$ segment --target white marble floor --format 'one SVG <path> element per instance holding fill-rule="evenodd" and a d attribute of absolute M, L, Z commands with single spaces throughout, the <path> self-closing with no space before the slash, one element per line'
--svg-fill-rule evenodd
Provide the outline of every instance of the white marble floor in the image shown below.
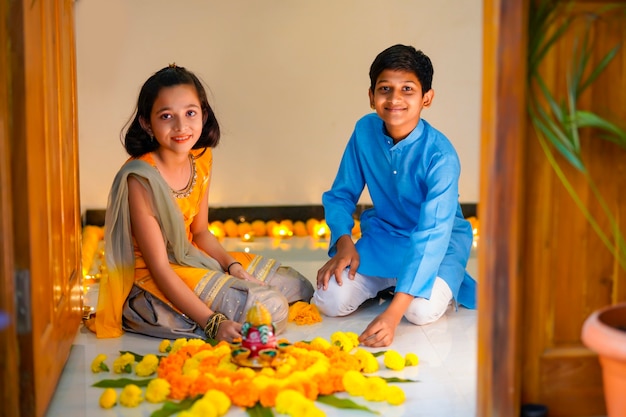
<path fill-rule="evenodd" d="M 476 403 L 476 347 L 477 311 L 460 308 L 456 312 L 451 306 L 446 315 L 434 324 L 418 327 L 403 320 L 398 328 L 395 341 L 389 348 L 404 354 L 412 352 L 419 356 L 419 365 L 399 372 L 384 370 L 379 371 L 380 376 L 395 376 L 419 381 L 400 384 L 408 399 L 403 406 L 391 406 L 384 403 L 367 402 L 361 398 L 353 398 L 354 402 L 361 403 L 385 416 L 438 417 L 475 417 Z M 109 410 L 100 409 L 98 402 L 102 389 L 92 387 L 93 383 L 103 378 L 90 372 L 90 364 L 97 354 L 104 353 L 111 358 L 117 357 L 120 351 L 132 351 L 139 354 L 156 353 L 161 340 L 128 333 L 117 339 L 98 339 L 82 326 L 78 332 L 69 358 L 48 411 L 46 417 L 118 416 L 129 417 L 148 416 L 161 406 L 145 403 L 136 408 L 125 408 L 119 405 Z M 317 270 L 326 259 L 326 244 L 309 238 L 294 238 L 283 240 L 264 238 L 245 243 L 237 239 L 224 239 L 224 246 L 229 250 L 247 251 L 273 257 L 297 269 L 313 281 Z M 290 322 L 286 332 L 280 336 L 292 341 L 310 340 L 317 335 L 330 339 L 331 334 L 339 330 L 360 333 L 375 316 L 385 308 L 386 301 L 369 302 L 353 314 L 343 318 L 324 318 L 322 323 L 306 326 L 298 326 Z M 367 416 L 368 412 L 352 410 L 346 412 L 320 403 L 319 408 L 326 412 L 326 416 Z M 245 410 L 233 406 L 228 413 L 228 417 L 247 416 Z M 476 277 L 476 257 L 474 253 L 468 266 L 469 273 Z"/>

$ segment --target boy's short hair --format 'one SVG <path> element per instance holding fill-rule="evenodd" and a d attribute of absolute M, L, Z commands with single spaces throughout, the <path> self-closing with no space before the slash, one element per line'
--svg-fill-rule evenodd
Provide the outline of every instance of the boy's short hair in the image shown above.
<path fill-rule="evenodd" d="M 371 65 L 369 74 L 371 85 L 371 91 L 374 92 L 376 82 L 380 74 L 385 70 L 394 70 L 408 71 L 414 73 L 418 79 L 422 87 L 422 94 L 428 92 L 432 87 L 432 80 L 434 71 L 430 58 L 420 50 L 416 50 L 414 47 L 400 44 L 397 44 L 386 49 L 378 54 Z"/>

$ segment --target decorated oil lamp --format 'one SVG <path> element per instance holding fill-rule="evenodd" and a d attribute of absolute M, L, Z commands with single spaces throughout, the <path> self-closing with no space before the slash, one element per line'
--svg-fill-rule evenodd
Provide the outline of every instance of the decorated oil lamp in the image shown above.
<path fill-rule="evenodd" d="M 278 356 L 278 346 L 275 334 L 275 326 L 272 322 L 271 314 L 261 303 L 257 302 L 247 311 L 246 320 L 242 326 L 242 338 L 240 344 L 237 344 L 232 352 L 232 360 L 242 366 L 257 367 L 271 366 L 272 361 Z"/>

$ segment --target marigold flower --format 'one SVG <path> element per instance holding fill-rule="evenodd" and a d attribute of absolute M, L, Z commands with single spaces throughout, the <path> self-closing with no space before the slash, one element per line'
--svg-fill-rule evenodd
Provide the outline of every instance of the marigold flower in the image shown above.
<path fill-rule="evenodd" d="M 290 322 L 294 322 L 298 325 L 305 325 L 317 323 L 322 321 L 322 318 L 316 306 L 303 301 L 299 301 L 289 306 L 288 321 Z"/>
<path fill-rule="evenodd" d="M 125 386 L 120 395 L 120 404 L 127 407 L 136 407 L 144 400 L 141 396 L 142 392 L 141 388 L 134 384 L 129 384 Z"/>
<path fill-rule="evenodd" d="M 387 368 L 398 371 L 404 369 L 405 365 L 405 358 L 400 354 L 396 351 L 392 350 L 387 350 L 384 355 L 384 363 Z"/>
<path fill-rule="evenodd" d="M 171 344 L 170 340 L 166 339 L 162 340 L 159 346 L 158 351 L 161 353 L 169 353 L 171 350 Z"/>
<path fill-rule="evenodd" d="M 194 404 L 190 407 L 189 411 L 191 415 L 198 417 L 218 417 L 218 413 L 215 406 L 209 401 L 206 399 L 202 398 L 194 402 Z"/>
<path fill-rule="evenodd" d="M 405 357 L 405 365 L 408 366 L 414 366 L 418 365 L 419 361 L 419 359 L 417 355 L 413 353 L 407 353 Z"/>
<path fill-rule="evenodd" d="M 136 375 L 142 377 L 146 377 L 151 375 L 155 373 L 159 363 L 159 360 L 157 356 L 153 354 L 146 354 L 143 358 L 135 367 L 135 371 Z"/>
<path fill-rule="evenodd" d="M 237 380 L 233 385 L 231 392 L 231 397 L 232 403 L 238 406 L 247 408 L 254 406 L 258 402 L 259 398 L 259 391 L 257 387 L 248 380 Z"/>
<path fill-rule="evenodd" d="M 109 409 L 113 407 L 116 403 L 117 401 L 117 395 L 116 391 L 112 388 L 106 388 L 101 395 L 99 401 L 100 407 L 105 409 Z"/>
<path fill-rule="evenodd" d="M 344 387 L 347 392 L 351 395 L 356 396 L 362 396 L 365 388 L 366 377 L 358 371 L 353 370 L 349 370 L 343 374 L 342 381 Z"/>
<path fill-rule="evenodd" d="M 156 378 L 150 381 L 146 389 L 145 399 L 152 403 L 157 403 L 164 402 L 170 394 L 170 385 L 168 381 L 164 379 L 160 378 Z"/>
<path fill-rule="evenodd" d="M 187 339 L 185 338 L 180 338 L 175 340 L 171 347 L 170 353 L 175 353 L 187 344 Z"/>
<path fill-rule="evenodd" d="M 276 411 L 279 413 L 292 415 L 293 410 L 298 404 L 303 402 L 308 401 L 300 392 L 290 389 L 285 389 L 280 392 L 276 397 Z"/>
<path fill-rule="evenodd" d="M 128 352 L 123 354 L 116 358 L 113 364 L 113 368 L 114 372 L 118 374 L 123 373 L 132 373 L 132 365 L 136 359 L 133 354 Z"/>
<path fill-rule="evenodd" d="M 370 352 L 366 350 L 361 348 L 357 348 L 357 349 L 353 355 L 357 358 L 360 364 L 361 368 L 360 370 L 364 373 L 373 373 L 379 371 L 379 364 L 377 358 Z"/>
<path fill-rule="evenodd" d="M 367 377 L 365 383 L 363 393 L 364 398 L 369 401 L 386 401 L 387 383 L 385 380 L 380 377 Z"/>
<path fill-rule="evenodd" d="M 331 334 L 331 343 L 336 346 L 340 347 L 344 351 L 349 352 L 355 347 L 359 346 L 358 336 L 356 333 L 350 332 L 343 332 L 339 331 Z"/>
<path fill-rule="evenodd" d="M 274 407 L 276 403 L 276 399 L 277 395 L 281 392 L 281 388 L 276 384 L 268 384 L 261 388 L 260 387 L 259 394 L 259 400 L 262 406 L 267 407 Z"/>
<path fill-rule="evenodd" d="M 98 354 L 94 360 L 93 360 L 91 365 L 91 369 L 93 373 L 98 373 L 104 371 L 108 372 L 109 370 L 108 366 L 103 362 L 107 359 L 107 355 L 103 354 Z"/>
<path fill-rule="evenodd" d="M 327 340 L 323 338 L 318 336 L 313 339 L 310 344 L 311 347 L 317 349 L 321 351 L 323 351 L 331 347 L 331 344 Z"/>
<path fill-rule="evenodd" d="M 205 394 L 203 398 L 208 401 L 212 403 L 215 407 L 218 416 L 222 416 L 227 413 L 231 406 L 231 401 L 229 397 L 223 392 L 215 389 L 209 389 Z"/>
<path fill-rule="evenodd" d="M 405 393 L 400 387 L 393 385 L 388 385 L 385 396 L 386 396 L 386 400 L 389 404 L 394 405 L 400 405 L 404 403 L 406 399 Z"/>

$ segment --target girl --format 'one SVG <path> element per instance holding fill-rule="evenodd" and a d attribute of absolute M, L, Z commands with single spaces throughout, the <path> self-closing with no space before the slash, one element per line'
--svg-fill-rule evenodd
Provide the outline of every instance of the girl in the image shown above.
<path fill-rule="evenodd" d="M 240 336 L 241 324 L 249 307 L 259 300 L 270 312 L 279 333 L 284 329 L 288 314 L 288 304 L 300 300 L 310 300 L 314 288 L 307 279 L 291 268 L 283 267 L 275 260 L 242 253 L 228 253 L 208 230 L 208 194 L 212 161 L 211 148 L 218 144 L 220 137 L 219 125 L 207 99 L 204 87 L 193 73 L 181 67 L 171 65 L 157 72 L 146 81 L 139 94 L 136 111 L 124 136 L 124 145 L 130 157 L 115 177 L 110 193 L 105 220 L 105 252 L 108 275 L 101 280 L 95 322 L 97 337 L 118 337 L 125 330 L 162 338 L 201 337 L 229 341 Z"/>

